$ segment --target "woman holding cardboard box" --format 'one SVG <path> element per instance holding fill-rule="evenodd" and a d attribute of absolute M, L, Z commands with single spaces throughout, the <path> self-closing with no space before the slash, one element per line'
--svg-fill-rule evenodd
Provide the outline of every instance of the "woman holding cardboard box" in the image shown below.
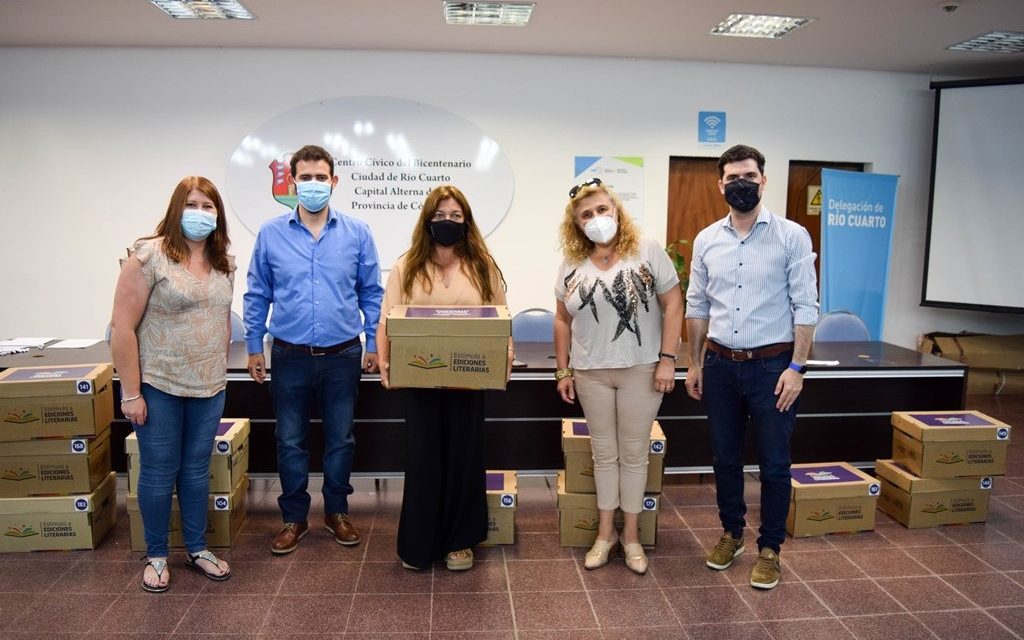
<path fill-rule="evenodd" d="M 613 191 L 596 178 L 571 188 L 560 230 L 564 260 L 559 269 L 555 287 L 556 305 L 554 332 L 557 389 L 563 400 L 571 405 L 578 395 L 591 433 L 599 514 L 598 538 L 584 560 L 588 570 L 607 564 L 610 551 L 621 541 L 627 567 L 638 574 L 646 573 L 649 564 L 639 541 L 638 521 L 646 482 L 650 430 L 664 394 L 674 389 L 675 363 L 682 323 L 682 302 L 678 276 L 665 251 L 656 242 L 643 237 Z M 614 527 L 614 514 L 619 507 L 624 514 L 621 536 Z"/>
<path fill-rule="evenodd" d="M 402 509 L 397 540 L 398 554 L 407 569 L 423 569 L 442 559 L 449 570 L 465 570 L 473 567 L 473 547 L 486 539 L 488 530 L 484 458 L 484 390 L 408 389 L 406 393 L 407 458 Z M 390 389 L 390 351 L 385 318 L 394 305 L 506 305 L 504 276 L 486 247 L 465 195 L 453 185 L 441 185 L 428 193 L 412 235 L 412 247 L 401 256 L 390 271 L 382 307 L 377 341 L 382 385 Z M 506 376 L 510 374 L 513 355 L 510 341 Z"/>
<path fill-rule="evenodd" d="M 152 236 L 138 240 L 122 268 L 115 292 L 110 342 L 114 363 L 121 385 L 121 410 L 137 433 L 140 455 L 138 499 L 143 521 L 148 555 L 141 588 L 149 592 L 166 592 L 170 578 L 167 568 L 169 525 L 172 494 L 177 487 L 188 566 L 217 581 L 230 577 L 229 565 L 212 554 L 206 546 L 210 454 L 223 409 L 230 333 L 230 311 L 235 267 L 234 258 L 226 253 L 229 244 L 223 202 L 215 186 L 206 178 L 194 176 L 183 179 L 173 191 L 165 216 Z"/>

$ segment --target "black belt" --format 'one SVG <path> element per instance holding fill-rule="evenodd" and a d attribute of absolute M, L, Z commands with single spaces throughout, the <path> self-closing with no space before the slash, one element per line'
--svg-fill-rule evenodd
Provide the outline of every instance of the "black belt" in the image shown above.
<path fill-rule="evenodd" d="M 332 355 L 346 350 L 352 347 L 360 344 L 360 339 L 356 337 L 336 345 L 321 347 L 309 345 L 300 345 L 291 343 L 275 337 L 273 340 L 273 345 L 284 349 L 303 352 L 315 356 Z"/>
<path fill-rule="evenodd" d="M 708 339 L 706 345 L 707 349 L 733 361 L 739 362 L 767 358 L 775 356 L 792 350 L 794 346 L 793 342 L 779 343 L 751 349 L 730 349 Z"/>

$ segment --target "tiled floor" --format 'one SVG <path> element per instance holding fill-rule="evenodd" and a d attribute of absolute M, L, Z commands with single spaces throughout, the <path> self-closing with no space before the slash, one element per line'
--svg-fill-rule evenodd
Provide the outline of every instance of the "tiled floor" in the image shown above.
<path fill-rule="evenodd" d="M 256 479 L 251 490 L 250 514 L 238 545 L 225 555 L 233 562 L 234 577 L 217 584 L 184 569 L 180 553 L 172 556 L 172 590 L 156 596 L 140 591 L 141 554 L 129 551 L 127 518 L 123 514 L 109 538 L 94 552 L 0 555 L 0 637 L 6 640 L 167 638 L 200 640 L 273 638 L 500 639 L 759 639 L 924 638 L 986 640 L 1024 637 L 1024 437 L 1014 433 L 1007 476 L 995 483 L 988 524 L 909 531 L 880 512 L 875 532 L 786 541 L 782 554 L 783 578 L 776 590 L 761 593 L 746 585 L 754 554 L 743 555 L 727 573 L 706 569 L 701 551 L 719 536 L 712 485 L 667 486 L 649 575 L 635 576 L 617 559 L 601 570 L 584 571 L 581 551 L 559 547 L 554 493 L 550 478 L 521 478 L 516 546 L 479 550 L 477 567 L 466 573 L 451 573 L 441 566 L 419 573 L 402 570 L 393 552 L 402 482 L 389 479 L 375 493 L 373 480 L 359 479 L 350 511 L 365 536 L 361 546 L 345 549 L 316 527 L 290 556 L 272 557 L 267 547 L 279 524 L 273 481 Z M 1024 427 L 1024 397 L 970 399 L 970 406 Z M 757 483 L 750 483 L 749 500 L 756 502 Z"/>

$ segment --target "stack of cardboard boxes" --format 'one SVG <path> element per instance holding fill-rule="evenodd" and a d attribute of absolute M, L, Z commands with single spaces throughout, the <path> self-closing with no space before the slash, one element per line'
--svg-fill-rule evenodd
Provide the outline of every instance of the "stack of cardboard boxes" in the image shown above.
<path fill-rule="evenodd" d="M 11 368 L 0 373 L 0 527 L 0 552 L 17 551 L 91 549 L 96 547 L 113 525 L 116 517 L 116 475 L 111 472 L 110 425 L 113 420 L 113 369 L 109 363 L 81 365 Z"/>
<path fill-rule="evenodd" d="M 210 467 L 210 490 L 206 538 L 209 547 L 230 547 L 239 533 L 247 512 L 247 502 L 250 423 L 248 419 L 222 419 L 218 427 L 211 456 Z M 137 493 L 140 467 L 139 448 L 137 434 L 133 433 L 126 438 L 125 449 L 128 456 L 129 480 L 129 490 L 127 502 L 132 550 L 146 551 L 142 518 L 139 508 Z M 172 505 L 169 542 L 172 548 L 184 548 L 180 514 L 175 495 Z"/>
<path fill-rule="evenodd" d="M 976 411 L 922 412 L 896 412 L 892 413 L 893 437 L 893 459 L 876 461 L 876 474 L 881 480 L 880 509 L 909 528 L 931 527 L 944 524 L 984 522 L 987 518 L 988 503 L 994 476 L 1005 474 L 1007 448 L 1011 429 L 1009 425 Z"/>
<path fill-rule="evenodd" d="M 559 512 L 560 544 L 567 547 L 591 547 L 597 537 L 599 512 L 597 502 L 590 434 L 586 421 L 578 419 L 565 419 L 562 425 L 562 447 L 566 468 L 557 475 L 557 501 Z M 639 533 L 640 543 L 646 546 L 653 546 L 656 542 L 658 512 L 660 508 L 666 446 L 666 438 L 658 422 L 653 421 L 651 428 L 648 472 L 641 512 L 639 516 Z M 621 523 L 621 511 L 616 514 L 617 525 Z"/>

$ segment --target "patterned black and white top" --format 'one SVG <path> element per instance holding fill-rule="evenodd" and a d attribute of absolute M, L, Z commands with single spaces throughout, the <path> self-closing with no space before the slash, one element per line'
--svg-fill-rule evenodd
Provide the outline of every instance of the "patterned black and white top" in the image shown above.
<path fill-rule="evenodd" d="M 609 268 L 602 270 L 589 259 L 577 264 L 561 263 L 555 285 L 556 299 L 562 301 L 572 317 L 570 355 L 570 366 L 579 369 L 623 368 L 656 362 L 661 345 L 662 310 L 656 297 L 679 285 L 679 279 L 671 261 L 662 247 L 653 240 L 641 237 L 638 255 L 621 259 Z"/>

